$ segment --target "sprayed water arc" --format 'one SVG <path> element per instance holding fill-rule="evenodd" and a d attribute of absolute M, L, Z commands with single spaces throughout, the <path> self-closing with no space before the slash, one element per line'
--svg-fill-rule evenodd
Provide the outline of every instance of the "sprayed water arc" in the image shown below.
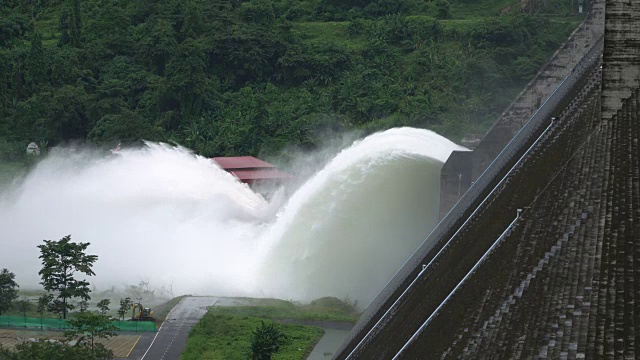
<path fill-rule="evenodd" d="M 0 237 L 12 245 L 0 257 L 3 265 L 15 271 L 20 281 L 37 285 L 38 254 L 36 246 L 43 239 L 57 239 L 71 232 L 75 241 L 91 241 L 91 250 L 101 257 L 95 269 L 98 276 L 93 282 L 100 286 L 134 283 L 141 279 L 157 284 L 172 283 L 175 292 L 223 295 L 270 296 L 304 301 L 323 296 L 348 297 L 366 305 L 436 223 L 438 210 L 439 170 L 449 154 L 460 147 L 427 130 L 400 128 L 372 135 L 345 149 L 290 196 L 274 218 L 267 218 L 270 208 L 267 202 L 207 159 L 195 156 L 184 149 L 149 143 L 146 149 L 125 150 L 119 156 L 104 158 L 88 152 L 53 154 L 38 165 L 17 188 L 5 194 L 0 204 Z"/>

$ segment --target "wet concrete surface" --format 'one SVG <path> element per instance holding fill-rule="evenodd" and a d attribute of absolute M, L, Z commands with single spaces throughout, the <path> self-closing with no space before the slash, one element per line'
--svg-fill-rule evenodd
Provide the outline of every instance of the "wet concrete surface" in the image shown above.
<path fill-rule="evenodd" d="M 311 353 L 307 359 L 308 360 L 327 360 L 332 359 L 337 350 L 342 343 L 347 337 L 350 333 L 351 329 L 346 329 L 324 328 L 325 332 L 324 336 L 320 340 Z"/>

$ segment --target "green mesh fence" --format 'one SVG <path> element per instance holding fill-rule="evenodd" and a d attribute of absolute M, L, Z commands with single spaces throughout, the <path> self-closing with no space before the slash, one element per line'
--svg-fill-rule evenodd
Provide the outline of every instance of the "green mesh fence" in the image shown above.
<path fill-rule="evenodd" d="M 65 330 L 70 328 L 65 320 L 46 318 L 38 318 L 14 316 L 0 316 L 0 326 L 36 328 L 58 330 Z M 147 331 L 156 332 L 156 326 L 154 322 L 148 321 L 113 321 L 112 324 L 122 331 L 149 332 Z"/>
<path fill-rule="evenodd" d="M 113 321 L 113 324 L 119 328 L 119 330 L 126 331 L 134 331 L 138 332 L 142 331 L 144 332 L 151 331 L 156 332 L 156 326 L 155 322 L 151 321 Z"/>

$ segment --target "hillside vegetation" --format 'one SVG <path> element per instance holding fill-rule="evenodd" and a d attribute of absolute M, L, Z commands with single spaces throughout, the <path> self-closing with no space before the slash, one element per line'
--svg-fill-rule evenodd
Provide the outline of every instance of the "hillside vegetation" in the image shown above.
<path fill-rule="evenodd" d="M 0 161 L 20 161 L 27 143 L 33 140 L 45 148 L 74 140 L 107 147 L 145 140 L 177 142 L 207 156 L 274 154 L 287 147 L 314 148 L 331 131 L 356 130 L 368 132 L 404 125 L 432 129 L 453 139 L 486 129 L 581 20 L 572 13 L 570 0 L 523 1 L 501 0 L 147 0 L 42 0 L 32 1 L 0 0 Z"/>

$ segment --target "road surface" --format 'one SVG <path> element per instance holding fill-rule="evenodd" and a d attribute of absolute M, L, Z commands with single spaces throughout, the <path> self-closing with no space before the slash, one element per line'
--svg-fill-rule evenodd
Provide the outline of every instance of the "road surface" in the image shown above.
<path fill-rule="evenodd" d="M 174 308 L 169 314 L 157 333 L 145 333 L 127 359 L 144 360 L 178 360 L 185 347 L 190 329 L 198 322 L 207 311 L 208 307 L 216 305 L 218 298 L 214 297 L 185 297 Z"/>

